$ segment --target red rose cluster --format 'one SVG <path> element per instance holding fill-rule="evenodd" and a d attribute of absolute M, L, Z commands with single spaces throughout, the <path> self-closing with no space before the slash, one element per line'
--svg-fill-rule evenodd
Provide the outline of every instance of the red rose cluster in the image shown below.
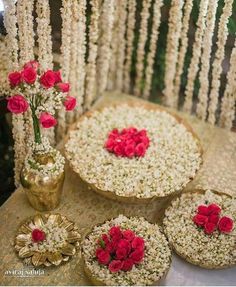
<path fill-rule="evenodd" d="M 34 229 L 32 232 L 32 238 L 33 242 L 37 242 L 44 241 L 46 238 L 45 232 L 39 229 Z"/>
<path fill-rule="evenodd" d="M 18 86 L 23 89 L 23 84 L 32 85 L 38 80 L 41 88 L 46 89 L 53 88 L 57 91 L 64 93 L 68 93 L 70 88 L 69 83 L 63 83 L 61 76 L 60 71 L 48 70 L 41 75 L 39 75 L 39 63 L 36 61 L 30 61 L 24 65 L 23 70 L 11 72 L 8 76 L 8 78 L 11 88 L 15 88 Z M 26 112 L 29 106 L 27 99 L 21 94 L 16 94 L 8 98 L 7 97 L 8 102 L 7 106 L 8 110 L 15 114 L 18 114 Z M 57 123 L 56 119 L 50 114 L 44 111 L 40 116 L 39 120 L 41 124 L 44 128 L 49 128 L 55 126 Z M 63 103 L 66 110 L 70 111 L 74 109 L 76 105 L 76 98 L 67 95 Z"/>
<path fill-rule="evenodd" d="M 135 156 L 138 157 L 142 157 L 145 155 L 146 151 L 149 146 L 150 141 L 147 135 L 147 131 L 144 129 L 139 131 L 135 128 L 133 127 L 129 127 L 131 128 L 126 128 L 119 132 L 118 129 L 114 129 L 109 133 L 108 138 L 105 144 L 105 148 L 110 152 L 114 153 L 116 156 L 132 158 Z"/>
<path fill-rule="evenodd" d="M 144 253 L 145 243 L 144 238 L 136 236 L 134 232 L 130 230 L 123 230 L 118 226 L 114 226 L 109 230 L 108 234 L 103 234 L 98 241 L 99 246 L 96 250 L 96 257 L 99 263 L 107 266 L 111 272 L 117 272 L 121 270 L 124 271 L 130 271 L 134 265 L 138 264 L 142 261 L 144 257 Z"/>
<path fill-rule="evenodd" d="M 211 204 L 207 206 L 206 205 L 202 205 L 198 206 L 197 213 L 193 218 L 193 222 L 198 226 L 204 228 L 204 232 L 207 234 L 211 234 L 212 233 L 218 228 L 218 230 L 222 233 L 229 233 L 231 232 L 233 228 L 233 224 L 234 224 L 232 219 L 226 216 L 220 217 L 221 208 L 217 205 L 215 204 Z"/>

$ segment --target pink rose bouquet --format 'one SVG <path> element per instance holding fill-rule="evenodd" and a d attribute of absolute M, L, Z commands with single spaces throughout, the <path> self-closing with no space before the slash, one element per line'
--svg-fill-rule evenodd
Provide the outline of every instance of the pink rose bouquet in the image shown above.
<path fill-rule="evenodd" d="M 62 103 L 66 111 L 72 111 L 76 106 L 76 99 L 68 94 L 70 89 L 69 83 L 63 83 L 60 71 L 47 70 L 40 74 L 39 65 L 38 61 L 30 61 L 24 65 L 22 71 L 13 71 L 8 76 L 9 83 L 13 92 L 11 96 L 7 97 L 7 107 L 9 111 L 15 114 L 25 113 L 30 107 L 32 114 L 33 124 L 35 139 L 35 143 L 41 144 L 41 135 L 40 126 L 43 128 L 49 128 L 54 127 L 57 123 L 55 116 L 56 110 L 60 110 Z"/>

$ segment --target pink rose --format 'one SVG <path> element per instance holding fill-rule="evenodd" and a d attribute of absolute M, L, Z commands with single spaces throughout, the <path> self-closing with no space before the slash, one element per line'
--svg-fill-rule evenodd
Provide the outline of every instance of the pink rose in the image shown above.
<path fill-rule="evenodd" d="M 65 93 L 69 92 L 70 88 L 70 84 L 68 83 L 59 83 L 58 82 L 57 87 L 59 90 L 60 91 L 64 93 Z"/>
<path fill-rule="evenodd" d="M 13 72 L 8 75 L 8 79 L 10 83 L 11 87 L 15 87 L 20 84 L 22 80 L 21 73 L 16 71 L 17 72 Z"/>
<path fill-rule="evenodd" d="M 113 273 L 120 271 L 122 269 L 123 263 L 121 260 L 114 260 L 110 262 L 109 266 L 108 266 L 110 271 Z"/>
<path fill-rule="evenodd" d="M 135 148 L 133 144 L 131 144 L 126 146 L 125 146 L 124 150 L 125 154 L 128 158 L 132 158 L 135 154 Z"/>
<path fill-rule="evenodd" d="M 108 236 L 106 235 L 108 234 L 102 234 L 102 236 L 101 237 L 105 244 L 108 244 L 110 241 Z"/>
<path fill-rule="evenodd" d="M 146 149 L 145 145 L 142 143 L 140 143 L 136 146 L 135 151 L 136 156 L 143 157 L 145 155 Z"/>
<path fill-rule="evenodd" d="M 198 226 L 204 226 L 206 222 L 207 224 L 208 220 L 208 217 L 204 215 L 198 214 L 193 217 L 193 222 Z"/>
<path fill-rule="evenodd" d="M 64 104 L 65 107 L 67 111 L 71 111 L 75 108 L 76 104 L 76 100 L 75 98 L 71 96 L 67 96 L 63 104 Z"/>
<path fill-rule="evenodd" d="M 46 71 L 40 78 L 40 82 L 43 87 L 47 89 L 48 89 L 54 86 L 56 80 L 55 77 L 54 71 L 50 70 Z"/>
<path fill-rule="evenodd" d="M 55 80 L 55 84 L 60 83 L 58 82 L 62 82 L 61 73 L 59 69 L 58 71 L 54 71 Z"/>
<path fill-rule="evenodd" d="M 135 237 L 132 242 L 131 245 L 133 249 L 143 249 L 145 244 L 145 242 L 143 238 L 141 237 Z"/>
<path fill-rule="evenodd" d="M 123 230 L 123 237 L 129 241 L 132 241 L 135 237 L 135 233 L 133 231 L 129 230 L 125 230 L 124 232 Z"/>
<path fill-rule="evenodd" d="M 24 112 L 28 110 L 29 105 L 25 98 L 21 95 L 15 95 L 8 98 L 7 99 L 8 102 L 7 105 L 8 110 L 15 114 L 25 113 Z"/>
<path fill-rule="evenodd" d="M 96 253 L 97 258 L 99 263 L 105 265 L 107 265 L 110 261 L 110 255 L 107 251 L 103 250 L 98 250 L 100 251 Z"/>
<path fill-rule="evenodd" d="M 37 61 L 33 60 L 28 62 L 24 65 L 23 69 L 24 67 L 24 69 L 28 68 L 32 68 L 36 70 L 37 71 L 39 67 L 39 63 Z"/>
<path fill-rule="evenodd" d="M 33 242 L 37 242 L 44 241 L 46 237 L 45 232 L 39 229 L 34 229 L 32 232 L 32 238 Z"/>
<path fill-rule="evenodd" d="M 121 239 L 119 242 L 117 247 L 122 249 L 123 248 L 127 250 L 127 252 L 130 252 L 131 248 L 131 245 L 129 241 L 125 239 Z"/>
<path fill-rule="evenodd" d="M 116 251 L 116 258 L 120 260 L 126 258 L 128 253 L 127 250 L 128 249 L 122 248 L 118 248 Z"/>
<path fill-rule="evenodd" d="M 132 270 L 132 268 L 134 264 L 133 260 L 130 258 L 129 258 L 123 261 L 122 271 L 123 270 L 124 271 L 128 271 Z"/>
<path fill-rule="evenodd" d="M 210 234 L 214 232 L 216 229 L 217 225 L 215 223 L 207 222 L 204 226 L 204 231 L 206 234 Z"/>
<path fill-rule="evenodd" d="M 57 124 L 57 120 L 50 114 L 46 112 L 42 112 L 44 113 L 41 113 L 39 120 L 41 124 L 44 128 L 49 128 L 53 127 Z"/>
<path fill-rule="evenodd" d="M 144 256 L 144 251 L 140 249 L 138 249 L 134 250 L 130 255 L 129 258 L 131 258 L 135 264 L 137 264 L 141 262 L 143 260 Z"/>
<path fill-rule="evenodd" d="M 230 233 L 233 229 L 234 223 L 232 219 L 226 216 L 223 216 L 220 220 L 218 224 L 218 230 L 219 228 L 220 232 L 225 233 Z"/>
<path fill-rule="evenodd" d="M 34 84 L 35 81 L 37 77 L 37 74 L 34 68 L 30 67 L 23 69 L 23 71 L 21 73 L 22 78 L 25 83 L 30 84 Z"/>

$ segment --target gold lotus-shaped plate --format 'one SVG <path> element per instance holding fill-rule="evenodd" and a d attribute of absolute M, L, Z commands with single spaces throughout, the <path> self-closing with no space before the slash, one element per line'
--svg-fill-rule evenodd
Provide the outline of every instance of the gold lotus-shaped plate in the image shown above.
<path fill-rule="evenodd" d="M 19 228 L 16 235 L 15 240 L 15 245 L 14 247 L 19 257 L 23 259 L 25 263 L 30 264 L 36 267 L 41 266 L 49 266 L 53 265 L 57 266 L 64 262 L 68 261 L 72 256 L 74 256 L 79 249 L 80 245 L 80 241 L 81 237 L 78 231 L 78 229 L 73 222 L 67 219 L 67 217 L 60 214 L 38 214 L 35 216 L 29 218 L 22 223 Z M 28 242 L 29 242 L 29 236 L 32 232 L 31 223 L 40 227 L 47 223 L 48 222 L 54 225 L 65 229 L 67 233 L 67 237 L 63 246 L 52 252 L 46 251 L 39 252 L 30 250 Z"/>

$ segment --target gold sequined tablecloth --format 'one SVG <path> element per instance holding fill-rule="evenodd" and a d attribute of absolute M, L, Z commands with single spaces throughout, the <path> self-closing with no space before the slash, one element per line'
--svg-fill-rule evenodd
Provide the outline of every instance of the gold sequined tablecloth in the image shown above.
<path fill-rule="evenodd" d="M 34 271 L 34 276 L 27 277 L 29 271 L 29 267 L 23 265 L 22 261 L 18 259 L 13 249 L 13 241 L 18 225 L 27 217 L 35 214 L 36 212 L 29 204 L 22 189 L 17 189 L 2 207 L 0 207 L 0 281 L 1 285 L 91 285 L 84 274 L 81 264 L 80 255 L 76 255 L 70 262 L 61 266 L 38 270 L 38 273 Z M 134 215 L 146 217 L 149 221 L 154 222 L 158 221 L 161 217 L 162 212 L 169 200 L 156 201 L 152 202 L 147 205 L 132 205 L 116 202 L 103 198 L 87 188 L 73 171 L 67 165 L 66 170 L 66 176 L 62 200 L 60 205 L 55 211 L 62 213 L 75 222 L 80 229 L 82 235 L 86 233 L 93 225 L 102 222 L 107 219 L 118 215 L 122 213 L 128 216 Z M 236 195 L 236 134 L 207 124 L 194 117 L 179 112 L 178 114 L 184 118 L 189 122 L 200 139 L 203 147 L 204 153 L 203 158 L 204 162 L 202 167 L 195 179 L 185 189 L 190 189 L 194 187 L 203 188 L 209 188 L 226 192 L 232 195 Z M 135 101 L 141 101 L 136 98 L 117 93 L 107 93 L 97 101 L 93 108 L 100 107 L 111 103 L 124 102 L 128 99 Z"/>

